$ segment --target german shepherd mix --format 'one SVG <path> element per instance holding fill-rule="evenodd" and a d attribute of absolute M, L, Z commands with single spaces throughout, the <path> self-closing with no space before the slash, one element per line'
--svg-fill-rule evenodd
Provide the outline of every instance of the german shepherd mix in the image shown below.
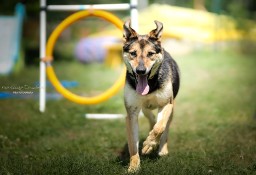
<path fill-rule="evenodd" d="M 180 81 L 179 78 L 179 69 L 176 62 L 174 60 L 161 46 L 161 42 L 160 42 L 163 29 L 163 24 L 158 21 L 154 21 L 156 25 L 156 29 L 152 30 L 148 35 L 140 35 L 136 33 L 136 31 L 131 28 L 130 21 L 126 21 L 123 27 L 124 36 L 123 54 L 123 58 L 127 68 L 126 78 L 126 82 L 124 90 L 124 101 L 127 112 L 126 123 L 128 140 L 128 144 L 130 156 L 130 162 L 128 172 L 136 172 L 140 167 L 140 160 L 138 148 L 139 147 L 138 128 L 138 115 L 141 110 L 149 120 L 150 126 L 150 132 L 143 144 L 142 154 L 147 155 L 158 148 L 158 156 L 168 155 L 167 139 L 169 127 L 171 122 L 173 113 L 174 99 L 178 93 Z M 154 115 L 151 110 L 155 109 L 158 109 L 157 120 L 155 121 Z"/>

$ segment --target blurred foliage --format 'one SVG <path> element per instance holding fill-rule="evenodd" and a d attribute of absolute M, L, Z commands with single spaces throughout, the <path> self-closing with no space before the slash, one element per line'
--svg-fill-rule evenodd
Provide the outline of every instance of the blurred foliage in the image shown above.
<path fill-rule="evenodd" d="M 218 12 L 230 15 L 236 18 L 241 18 L 256 19 L 256 4 L 255 0 L 201 0 L 201 2 L 205 4 L 204 5 L 206 10 L 212 12 Z M 39 15 L 38 10 L 39 12 L 39 0 L 9 0 L 7 1 L 2 1 L 1 3 L 0 10 L 0 14 L 12 14 L 13 12 L 14 7 L 16 3 L 21 2 L 25 4 L 28 14 L 28 16 L 33 17 L 38 17 Z M 51 5 L 56 4 L 104 4 L 109 3 L 105 0 L 76 0 L 72 1 L 68 0 L 47 0 L 47 4 Z M 150 4 L 155 3 L 166 4 L 185 7 L 192 8 L 196 0 L 147 0 L 149 5 Z M 131 1 L 127 0 L 112 0 L 108 2 L 111 3 L 128 3 Z"/>
<path fill-rule="evenodd" d="M 149 5 L 153 3 L 166 4 L 190 8 L 193 8 L 196 1 L 201 3 L 205 10 L 212 12 L 233 16 L 236 21 L 236 27 L 244 31 L 245 35 L 251 27 L 251 23 L 243 19 L 248 19 L 256 21 L 256 0 L 191 0 L 146 0 Z M 25 50 L 25 54 L 33 58 L 35 57 L 39 58 L 39 24 L 40 0 L 2 0 L 0 7 L 0 15 L 13 15 L 14 11 L 15 5 L 20 2 L 26 5 L 26 18 L 24 26 L 23 35 L 23 43 Z M 47 0 L 47 4 L 51 5 L 56 4 L 96 4 L 117 3 L 129 3 L 130 0 L 90 0 L 76 0 L 72 1 L 68 0 Z M 57 24 L 73 12 L 47 12 L 47 29 L 49 34 Z M 98 30 L 101 23 L 100 24 L 98 20 L 97 24 L 86 25 L 92 27 L 88 30 L 88 26 L 83 33 L 88 33 L 94 30 L 92 26 L 97 26 Z M 126 16 L 130 15 L 128 11 L 118 11 L 114 13 L 120 17 Z M 81 26 L 86 26 L 81 23 Z M 253 47 L 252 50 L 256 50 Z M 76 26 L 73 28 L 77 28 Z M 141 1 L 138 2 L 141 3 Z"/>

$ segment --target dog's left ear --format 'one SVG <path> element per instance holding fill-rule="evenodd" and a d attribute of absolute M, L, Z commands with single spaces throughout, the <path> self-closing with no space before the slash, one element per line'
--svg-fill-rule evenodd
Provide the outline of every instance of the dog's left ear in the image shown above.
<path fill-rule="evenodd" d="M 163 30 L 163 24 L 160 22 L 156 20 L 154 21 L 157 27 L 155 27 L 157 28 L 153 30 L 149 33 L 149 37 L 157 40 L 158 41 L 162 40 L 161 39 L 162 34 Z"/>

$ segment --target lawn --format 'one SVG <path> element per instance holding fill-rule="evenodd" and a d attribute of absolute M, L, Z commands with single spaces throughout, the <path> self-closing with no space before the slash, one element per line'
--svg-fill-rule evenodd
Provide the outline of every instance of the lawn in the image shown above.
<path fill-rule="evenodd" d="M 181 69 L 181 88 L 177 98 L 174 119 L 170 129 L 169 144 L 170 155 L 159 159 L 153 155 L 148 157 L 142 157 L 142 168 L 138 174 L 146 175 L 153 174 L 159 175 L 180 174 L 256 174 L 256 60 L 254 56 L 248 56 L 230 52 L 200 51 L 187 55 L 175 57 Z M 125 174 L 129 159 L 127 149 L 124 119 L 108 120 L 94 120 L 84 118 L 85 113 L 125 113 L 123 102 L 122 91 L 118 95 L 101 104 L 90 106 L 86 106 L 75 104 L 65 99 L 47 100 L 46 113 L 39 113 L 38 97 L 25 99 L 13 98 L 0 100 L 0 174 L 88 174 L 92 175 L 103 174 L 107 175 L 114 174 Z M 63 80 L 77 81 L 79 86 L 69 89 L 79 94 L 91 96 L 98 93 L 110 86 L 121 72 L 119 68 L 112 70 L 102 65 L 82 65 L 75 62 L 60 62 L 54 64 L 58 77 Z M 38 67 L 30 66 L 18 74 L 7 77 L 0 77 L 0 91 L 15 91 L 10 87 L 25 86 L 34 87 L 38 79 Z M 146 119 L 142 116 L 139 120 L 140 124 L 140 134 L 141 142 L 146 138 L 149 127 Z M 55 92 L 50 85 L 46 91 Z M 34 94 L 38 94 L 38 89 L 32 89 Z"/>

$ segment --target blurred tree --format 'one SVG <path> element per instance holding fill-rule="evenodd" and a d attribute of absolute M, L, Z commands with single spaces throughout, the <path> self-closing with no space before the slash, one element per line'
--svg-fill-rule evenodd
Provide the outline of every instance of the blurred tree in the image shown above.
<path fill-rule="evenodd" d="M 223 0 L 222 4 L 222 8 L 224 12 L 236 18 L 244 18 L 255 19 L 256 11 L 256 1 L 254 0 Z"/>
<path fill-rule="evenodd" d="M 110 3 L 108 4 L 121 3 L 128 3 L 131 1 L 127 0 L 85 0 L 87 1 L 83 0 L 72 0 L 74 1 L 66 0 L 48 0 L 47 3 L 50 4 L 105 4 Z"/>
<path fill-rule="evenodd" d="M 194 0 L 194 9 L 202 10 L 206 10 L 205 5 L 205 0 Z"/>
<path fill-rule="evenodd" d="M 232 16 L 236 19 L 238 28 L 244 30 L 246 34 L 246 32 L 250 27 L 249 23 L 245 23 L 243 19 L 250 19 L 256 21 L 256 0 L 143 0 L 144 4 L 149 5 L 153 3 L 167 4 L 172 5 L 190 8 L 203 9 L 212 12 L 224 14 Z M 39 10 L 40 12 L 39 4 L 40 0 L 1 0 L 0 7 L 0 15 L 13 15 L 15 6 L 17 3 L 22 2 L 26 7 L 26 17 L 24 27 L 24 46 L 27 50 L 27 48 L 38 49 L 39 37 Z M 129 3 L 131 0 L 72 0 L 47 0 L 47 4 L 94 4 L 117 3 Z M 60 21 L 66 17 L 72 12 L 47 12 L 47 26 L 51 31 L 53 26 Z M 118 16 L 122 16 L 129 15 L 128 11 L 120 12 L 115 12 Z M 138 2 L 143 4 L 142 0 L 138 0 Z M 35 53 L 38 54 L 38 51 Z"/>

